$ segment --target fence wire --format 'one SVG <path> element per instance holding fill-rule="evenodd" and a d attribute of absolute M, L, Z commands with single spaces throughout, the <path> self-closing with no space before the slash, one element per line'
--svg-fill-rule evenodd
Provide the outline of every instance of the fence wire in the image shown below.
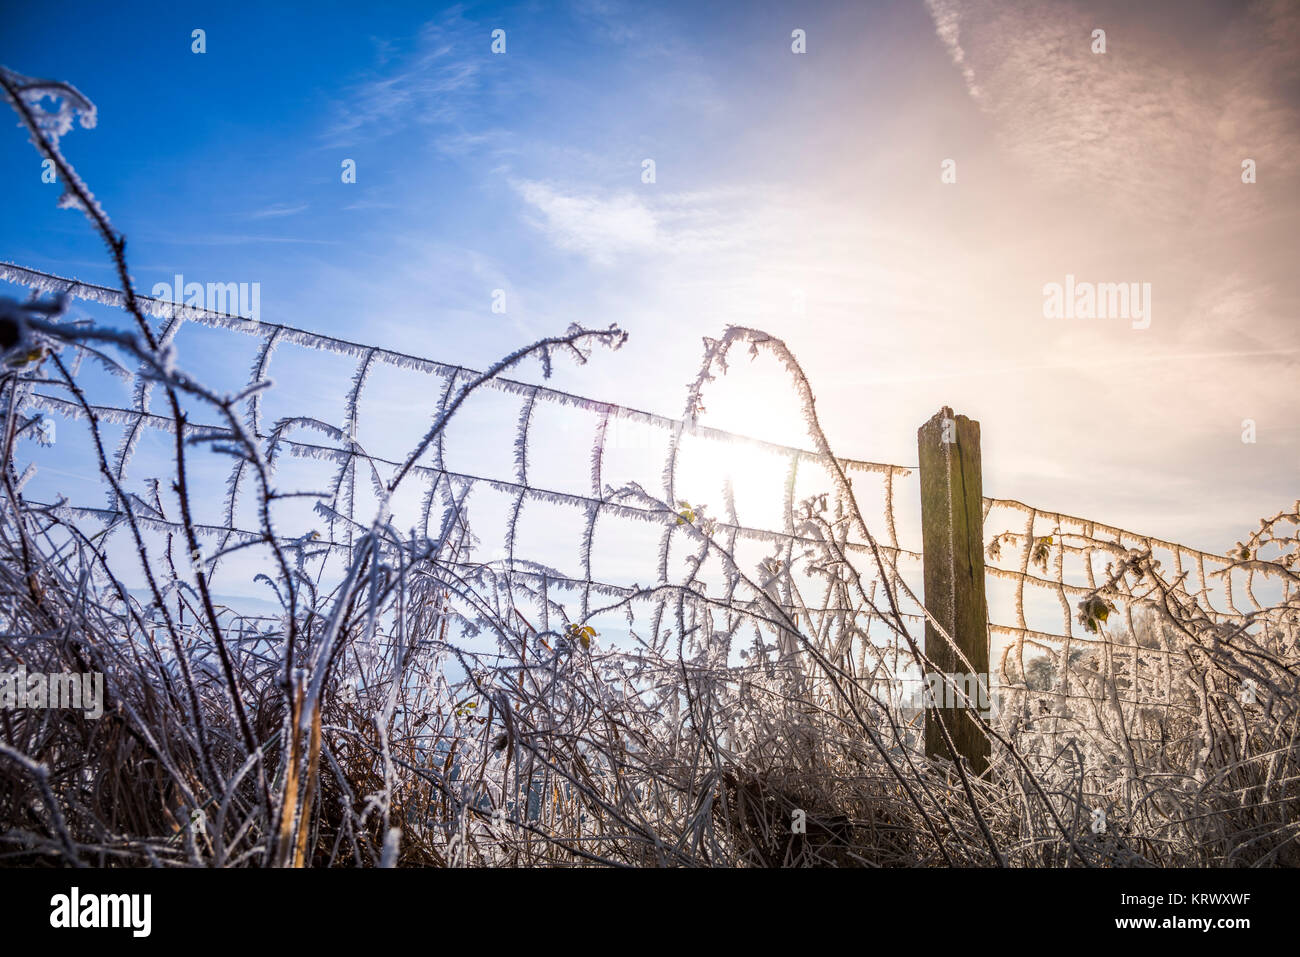
<path fill-rule="evenodd" d="M 924 622 L 924 610 L 905 596 L 921 594 L 918 508 L 904 515 L 896 499 L 915 495 L 912 467 L 836 458 L 858 498 L 877 502 L 876 541 L 855 534 L 823 453 L 706 427 L 692 417 L 672 418 L 500 376 L 483 384 L 516 399 L 512 474 L 487 475 L 455 465 L 456 453 L 443 432 L 418 462 L 369 454 L 357 440 L 364 388 L 380 367 L 390 366 L 428 376 L 437 383 L 429 416 L 443 416 L 458 387 L 480 374 L 461 366 L 301 329 L 138 296 L 143 311 L 160 321 L 159 341 L 172 344 L 186 323 L 254 338 L 257 350 L 245 384 L 249 388 L 270 376 L 277 347 L 288 344 L 355 360 L 339 421 L 325 422 L 300 416 L 265 422 L 263 393 L 254 391 L 246 403 L 247 429 L 275 455 L 327 463 L 327 528 L 312 547 L 346 560 L 370 517 L 362 512 L 365 484 L 406 467 L 424 483 L 416 526 L 423 537 L 445 534 L 488 489 L 503 497 L 508 515 L 494 561 L 464 560 L 453 564 L 466 577 L 492 569 L 494 586 L 509 594 L 521 588 L 538 610 L 537 628 L 548 628 L 558 592 L 577 600 L 571 619 L 585 621 L 605 602 L 631 600 L 673 580 L 715 593 L 729 631 L 737 626 L 731 612 L 754 613 L 760 603 L 738 593 L 736 576 L 720 568 L 709 582 L 706 554 L 697 549 L 700 528 L 731 553 L 750 543 L 765 553 L 754 563 L 762 585 L 789 613 L 807 615 L 809 630 L 826 648 L 857 641 L 862 680 L 883 682 L 897 702 L 909 700 L 901 688 L 921 682 L 915 663 L 895 632 L 873 628 L 885 589 L 900 597 L 899 617 L 914 626 Z M 983 498 L 996 716 L 1009 731 L 1072 739 L 1086 734 L 1104 708 L 1134 738 L 1159 739 L 1159 712 L 1172 709 L 1194 716 L 1198 704 L 1177 681 L 1184 643 L 1149 612 L 1160 601 L 1176 601 L 1226 629 L 1249 629 L 1261 612 L 1294 599 L 1296 580 L 1252 550 L 1226 557 L 1104 523 L 1045 510 L 1011 499 Z M 741 522 L 728 487 L 720 513 L 707 516 L 681 494 L 678 481 L 687 442 L 759 450 L 785 473 L 781 520 L 764 525 Z M 534 424 L 545 407 L 591 416 L 586 462 L 590 482 L 585 493 L 549 487 L 533 478 Z M 124 429 L 111 465 L 123 484 L 144 433 L 174 433 L 175 421 L 150 409 L 151 381 L 138 372 L 130 377 L 131 405 L 93 404 L 95 418 Z M 660 434 L 667 451 L 659 474 L 617 487 L 603 481 L 611 434 L 623 422 Z M 619 575 L 603 573 L 593 558 L 601 524 L 621 520 L 659 527 L 658 563 Z M 556 506 L 575 518 L 552 523 L 577 534 L 577 560 L 569 567 L 535 560 L 517 548 L 522 517 L 534 505 Z M 826 543 L 808 510 L 812 501 L 836 518 L 825 525 L 853 566 L 868 601 L 846 601 L 844 590 L 798 573 L 798 559 Z M 221 521 L 197 525 L 219 554 L 262 537 L 261 531 L 240 523 L 240 494 L 249 477 L 241 459 L 227 476 Z M 29 288 L 120 309 L 125 305 L 120 291 L 5 263 L 0 278 Z M 22 409 L 79 419 L 84 411 L 51 380 L 33 381 L 22 396 Z M 122 517 L 111 495 L 108 507 L 64 500 L 49 504 L 59 515 L 113 524 Z M 142 524 L 164 533 L 178 530 L 155 500 L 136 516 Z M 1166 576 L 1168 591 L 1160 594 L 1132 568 L 1142 555 Z M 660 624 L 669 603 L 652 599 L 652 630 L 638 639 L 662 651 Z M 188 422 L 186 436 L 230 436 L 222 425 Z M 284 534 L 285 544 L 301 540 L 302 528 Z M 1255 592 L 1266 578 L 1270 591 L 1262 601 Z M 867 560 L 874 547 L 884 560 L 877 567 Z"/>

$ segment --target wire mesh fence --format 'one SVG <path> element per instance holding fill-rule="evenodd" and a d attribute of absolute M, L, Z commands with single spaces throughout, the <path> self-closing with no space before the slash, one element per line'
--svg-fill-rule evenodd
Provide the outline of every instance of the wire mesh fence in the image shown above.
<path fill-rule="evenodd" d="M 514 406 L 497 405 L 497 425 L 475 432 L 475 445 L 513 433 L 511 468 L 488 475 L 457 466 L 457 453 L 443 434 L 417 462 L 368 453 L 358 440 L 363 392 L 374 371 L 386 365 L 435 380 L 433 389 L 410 383 L 411 394 L 438 397 L 422 414 L 438 418 L 460 386 L 480 374 L 463 367 L 267 322 L 141 297 L 147 312 L 161 320 L 160 342 L 171 343 L 186 323 L 253 338 L 256 353 L 244 388 L 272 376 L 276 348 L 289 344 L 355 361 L 337 422 L 299 414 L 266 424 L 261 392 L 247 401 L 247 428 L 275 454 L 326 463 L 318 487 L 329 490 L 319 548 L 348 552 L 378 499 L 365 500 L 367 477 L 408 467 L 424 487 L 413 523 L 425 537 L 448 512 L 467 513 L 471 502 L 495 494 L 506 517 L 498 541 L 478 549 L 537 594 L 567 591 L 577 598 L 576 618 L 589 619 L 595 599 L 623 599 L 636 591 L 636 581 L 668 582 L 673 543 L 688 537 L 684 525 L 703 524 L 731 551 L 753 544 L 763 551 L 754 564 L 794 567 L 796 550 L 807 550 L 816 541 L 798 529 L 798 504 L 834 493 L 821 452 L 772 443 L 504 377 L 491 378 L 484 385 L 511 397 Z M 999 666 L 993 680 L 1001 701 L 1023 713 L 1029 702 L 1053 715 L 1058 729 L 1071 700 L 1087 697 L 1067 666 L 1082 656 L 1112 665 L 1119 654 L 1131 666 L 1120 705 L 1170 708 L 1171 649 L 1156 650 L 1139 608 L 1148 595 L 1112 572 L 1136 553 L 1145 553 L 1172 575 L 1174 593 L 1223 625 L 1244 625 L 1266 608 L 1292 599 L 1295 582 L 1259 559 L 1224 557 L 1099 522 L 1044 510 L 1013 500 L 984 498 L 990 601 L 990 634 Z M 783 476 L 779 521 L 766 526 L 743 523 L 736 512 L 734 491 L 715 475 L 713 493 L 729 496 L 720 514 L 687 523 L 682 517 L 697 510 L 679 486 L 694 454 L 710 446 L 757 451 L 768 474 Z M 895 490 L 913 478 L 914 468 L 838 458 L 860 501 L 875 503 L 877 541 L 869 543 L 849 531 L 842 544 L 847 555 L 865 556 L 874 545 L 886 559 L 884 580 L 896 591 L 905 575 L 917 594 L 920 553 L 917 512 L 899 518 Z M 140 437 L 147 430 L 174 432 L 175 420 L 150 410 L 150 381 L 138 370 L 130 377 L 131 406 L 91 405 L 99 420 L 123 427 L 112 465 L 117 479 L 125 482 Z M 660 527 L 656 565 L 610 574 L 596 565 L 598 525 L 615 539 L 626 522 Z M 524 512 L 535 506 L 551 506 L 550 527 L 577 539 L 568 564 L 550 565 L 518 553 Z M 239 524 L 241 491 L 249 483 L 247 462 L 237 461 L 229 474 L 220 520 L 199 526 L 219 555 L 229 544 L 257 540 L 259 531 Z M 572 444 L 562 454 L 569 473 L 582 472 L 583 489 L 550 487 L 529 472 L 538 435 L 554 438 L 546 414 L 565 418 L 561 427 Z M 0 277 L 39 292 L 61 294 L 121 309 L 121 292 L 13 265 L 3 265 Z M 43 382 L 23 394 L 24 408 L 75 418 L 82 414 L 75 401 Z M 804 594 L 799 604 L 820 632 L 837 616 L 864 611 L 821 603 Z M 1102 590 L 1116 609 L 1108 629 L 1080 614 L 1079 605 Z M 112 523 L 115 509 L 64 501 L 60 512 Z M 221 425 L 190 422 L 190 433 L 228 437 Z M 140 516 L 143 524 L 176 530 L 160 511 Z M 611 471 L 644 495 L 605 482 Z M 1265 604 L 1255 595 L 1258 580 L 1270 576 Z M 737 600 L 735 590 L 719 580 L 723 604 Z M 913 624 L 924 618 L 915 605 L 901 612 Z M 618 461 L 629 447 L 639 453 L 632 462 Z M 285 533 L 290 542 L 308 530 L 300 526 Z M 719 462 L 717 453 L 703 452 L 705 466 Z M 656 475 L 649 469 L 656 451 L 662 455 Z"/>
<path fill-rule="evenodd" d="M 496 760 L 499 721 L 529 708 L 502 699 L 500 689 L 543 663 L 552 673 L 541 695 L 552 710 L 561 660 L 599 648 L 605 704 L 612 682 L 624 682 L 622 708 L 651 702 L 667 726 L 716 722 L 719 745 L 739 763 L 716 768 L 718 798 L 735 824 L 774 788 L 791 805 L 791 783 L 736 770 L 761 742 L 766 770 L 806 765 L 796 711 L 853 712 L 856 726 L 838 728 L 840 743 L 873 727 L 887 766 L 916 759 L 928 663 L 911 636 L 925 622 L 915 468 L 833 456 L 814 421 L 810 449 L 710 429 L 698 420 L 702 394 L 734 344 L 769 347 L 767 338 L 746 329 L 709 351 L 682 418 L 661 416 L 542 386 L 285 326 L 137 296 L 156 324 L 160 347 L 176 346 L 187 327 L 249 340 L 248 377 L 229 381 L 247 438 L 260 445 L 274 474 L 304 490 L 277 496 L 262 514 L 252 460 L 238 455 L 192 528 L 204 545 L 182 559 L 173 591 L 197 633 L 208 627 L 184 593 L 185 565 L 208 576 L 274 537 L 323 592 L 347 576 L 382 524 L 390 544 L 437 543 L 439 574 L 413 576 L 402 613 L 380 613 L 337 672 L 344 701 L 384 702 L 416 769 L 448 761 L 467 721 L 484 720 L 482 767 Z M 1048 778 L 1068 766 L 1076 820 L 1171 815 L 1169 804 L 1140 783 L 1154 773 L 1205 786 L 1218 738 L 1208 715 L 1232 700 L 1241 709 L 1280 707 L 1295 679 L 1296 633 L 1292 539 L 1275 533 L 1287 512 L 1225 557 L 1010 500 L 984 498 L 992 701 L 982 713 L 1002 761 Z M 183 540 L 184 523 L 164 505 L 165 458 L 157 475 L 137 453 L 151 433 L 175 437 L 176 417 L 150 406 L 158 375 L 143 364 L 120 373 L 131 402 L 92 401 L 53 377 L 28 376 L 17 394 L 16 414 L 87 420 L 118 433 L 104 476 L 110 502 L 46 501 L 47 514 L 125 536 L 128 521 L 172 542 Z M 530 767 L 498 800 L 524 834 L 583 832 L 569 779 Z M 328 381 L 347 383 L 327 419 L 314 392 L 308 409 L 280 405 L 264 387 L 287 348 L 334 361 Z M 273 668 L 287 610 L 264 615 L 234 611 L 239 659 Z M 121 292 L 6 264 L 0 278 L 33 289 L 121 309 Z M 402 429 L 368 427 L 368 387 L 375 380 L 430 400 Z M 686 775 L 691 735 L 651 732 L 636 712 L 647 739 L 656 739 L 655 774 Z M 453 840 L 484 796 L 477 795 L 443 814 L 443 860 L 461 860 L 471 842 Z M 1217 678 L 1193 664 L 1204 633 L 1187 630 L 1191 620 L 1208 626 L 1234 664 Z M 241 439 L 238 425 L 194 418 L 185 421 L 185 441 L 218 447 Z M 422 676 L 426 696 L 393 709 L 415 686 L 401 664 L 412 648 L 441 649 Z M 825 792 L 851 780 L 879 795 L 889 778 L 839 766 Z M 755 710 L 781 717 L 777 748 Z M 471 383 L 495 394 L 477 409 L 464 398 Z M 750 830 L 748 854 L 764 860 L 773 854 Z M 454 410 L 471 424 L 462 436 L 444 427 Z M 569 688 L 559 708 L 570 716 L 584 707 Z M 407 824 L 422 820 L 418 799 L 406 797 Z M 326 623 L 325 603 L 312 602 L 306 620 Z"/>

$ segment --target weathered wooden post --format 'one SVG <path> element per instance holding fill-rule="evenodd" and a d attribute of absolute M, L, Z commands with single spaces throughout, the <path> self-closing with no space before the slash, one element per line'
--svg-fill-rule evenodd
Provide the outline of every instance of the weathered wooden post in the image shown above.
<path fill-rule="evenodd" d="M 958 756 L 966 758 L 977 774 L 988 769 L 989 742 L 953 688 L 952 681 L 971 698 L 971 703 L 986 709 L 989 692 L 989 644 L 985 587 L 980 439 L 980 424 L 945 407 L 918 430 L 919 461 L 923 531 L 924 599 L 926 609 L 948 632 L 971 665 L 961 662 L 951 646 L 927 619 L 925 630 L 925 652 L 938 675 L 925 675 L 936 706 L 925 711 L 925 754 L 950 757 L 936 720 L 940 717 L 952 737 Z"/>

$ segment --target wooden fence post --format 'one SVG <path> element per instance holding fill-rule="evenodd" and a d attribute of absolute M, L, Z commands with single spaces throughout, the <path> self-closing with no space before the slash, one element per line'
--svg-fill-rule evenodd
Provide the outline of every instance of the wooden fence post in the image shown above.
<path fill-rule="evenodd" d="M 945 407 L 918 430 L 923 536 L 924 606 L 948 632 L 971 665 L 961 662 L 950 645 L 927 620 L 925 630 L 925 652 L 934 664 L 934 670 L 952 680 L 978 705 L 976 681 L 983 682 L 985 702 L 989 693 L 989 643 L 984 564 L 980 424 Z M 954 743 L 958 756 L 965 757 L 978 775 L 988 768 L 990 743 L 946 680 L 925 676 L 936 706 L 925 711 L 925 754 L 951 757 L 935 718 L 941 717 Z"/>

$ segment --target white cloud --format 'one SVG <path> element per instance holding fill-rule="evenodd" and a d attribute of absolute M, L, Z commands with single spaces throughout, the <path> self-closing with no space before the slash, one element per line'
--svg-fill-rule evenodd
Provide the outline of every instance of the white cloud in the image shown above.
<path fill-rule="evenodd" d="M 521 197 L 538 214 L 530 219 L 556 247 L 580 253 L 595 263 L 608 265 L 625 252 L 654 248 L 658 234 L 655 216 L 642 200 L 627 192 L 602 197 L 595 194 L 566 194 L 547 184 L 533 181 L 517 181 L 512 184 Z"/>
<path fill-rule="evenodd" d="M 793 190 L 770 184 L 669 193 L 649 186 L 643 193 L 627 190 L 616 191 L 587 187 L 568 187 L 532 180 L 511 180 L 511 185 L 529 207 L 525 218 L 556 247 L 579 253 L 595 264 L 609 265 L 630 253 L 689 258 L 694 266 L 706 261 L 708 270 L 715 273 L 725 266 L 754 270 L 756 257 L 770 257 L 778 246 L 798 257 L 797 242 L 812 222 L 825 223 L 827 211 L 808 190 Z"/>

